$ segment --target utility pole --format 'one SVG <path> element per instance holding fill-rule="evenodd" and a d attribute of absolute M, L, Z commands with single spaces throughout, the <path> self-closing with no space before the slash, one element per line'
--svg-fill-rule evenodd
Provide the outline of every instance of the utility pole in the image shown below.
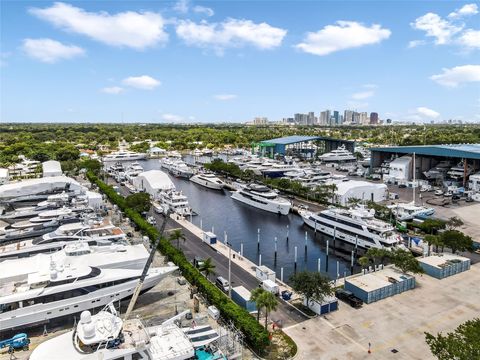
<path fill-rule="evenodd" d="M 232 246 L 228 245 L 229 249 L 229 253 L 228 258 L 229 259 L 228 264 L 228 275 L 229 289 L 228 293 L 230 299 L 231 297 L 231 287 L 232 289 L 231 280 L 231 247 Z"/>

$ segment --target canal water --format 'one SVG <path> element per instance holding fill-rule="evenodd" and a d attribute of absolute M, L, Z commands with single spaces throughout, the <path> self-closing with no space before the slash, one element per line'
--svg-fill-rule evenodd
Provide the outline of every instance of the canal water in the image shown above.
<path fill-rule="evenodd" d="M 275 270 L 279 279 L 282 267 L 285 282 L 295 270 L 295 247 L 297 251 L 296 271 L 305 270 L 318 271 L 318 259 L 320 259 L 321 273 L 326 274 L 332 279 L 350 274 L 350 253 L 334 250 L 332 238 L 317 232 L 303 224 L 301 217 L 291 213 L 287 216 L 270 213 L 244 204 L 232 199 L 230 191 L 215 191 L 190 182 L 186 179 L 177 178 L 170 176 L 177 189 L 182 191 L 188 198 L 190 205 L 198 215 L 192 217 L 193 223 L 206 231 L 213 231 L 217 236 L 218 241 L 224 242 L 226 236 L 233 249 L 239 252 L 243 243 L 243 255 L 258 265 L 261 254 L 261 264 Z M 139 162 L 146 170 L 161 169 L 158 159 L 152 159 Z M 329 239 L 328 272 L 327 269 L 326 244 Z M 277 245 L 277 255 L 275 259 L 275 237 Z"/>

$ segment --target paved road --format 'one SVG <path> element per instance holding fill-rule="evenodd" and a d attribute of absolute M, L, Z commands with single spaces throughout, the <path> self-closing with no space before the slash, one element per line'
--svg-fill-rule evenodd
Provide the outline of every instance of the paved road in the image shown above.
<path fill-rule="evenodd" d="M 224 255 L 219 253 L 192 233 L 171 219 L 167 220 L 166 231 L 174 229 L 181 228 L 186 238 L 186 242 L 180 241 L 180 247 L 184 253 L 188 260 L 192 261 L 195 256 L 203 258 L 212 258 L 215 265 L 215 277 L 221 276 L 228 280 L 228 259 Z M 308 318 L 280 299 L 278 309 L 270 315 L 270 318 L 285 327 L 293 325 L 308 319 Z M 231 263 L 231 282 L 232 286 L 237 286 L 242 285 L 250 290 L 258 287 L 259 282 L 256 278 L 236 264 Z M 159 228 L 162 223 L 164 218 L 151 210 L 149 215 L 154 216 Z M 120 186 L 120 191 L 123 196 L 127 196 L 130 194 L 127 188 Z M 110 179 L 110 184 L 116 183 Z"/>

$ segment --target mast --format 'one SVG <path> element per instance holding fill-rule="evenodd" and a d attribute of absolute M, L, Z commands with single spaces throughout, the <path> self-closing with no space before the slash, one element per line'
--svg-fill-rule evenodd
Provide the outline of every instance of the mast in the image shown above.
<path fill-rule="evenodd" d="M 415 152 L 413 152 L 413 187 L 412 185 L 413 193 L 413 205 L 415 205 L 415 200 L 416 192 L 415 194 L 416 188 L 416 165 Z"/>

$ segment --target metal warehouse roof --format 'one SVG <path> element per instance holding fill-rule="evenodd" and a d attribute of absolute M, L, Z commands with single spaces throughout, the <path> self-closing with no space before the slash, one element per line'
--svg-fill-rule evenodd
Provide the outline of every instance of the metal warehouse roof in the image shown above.
<path fill-rule="evenodd" d="M 376 152 L 402 153 L 407 154 L 414 153 L 418 155 L 437 156 L 456 158 L 480 159 L 480 144 L 454 144 L 448 145 L 427 145 L 384 147 L 377 147 L 371 148 L 371 151 Z"/>
<path fill-rule="evenodd" d="M 336 141 L 349 142 L 353 142 L 353 141 L 334 139 L 325 137 L 315 136 L 306 136 L 292 135 L 294 136 L 290 136 L 261 141 L 260 143 L 276 144 L 283 145 L 293 144 L 295 143 L 311 141 L 318 140 L 329 140 Z"/>

